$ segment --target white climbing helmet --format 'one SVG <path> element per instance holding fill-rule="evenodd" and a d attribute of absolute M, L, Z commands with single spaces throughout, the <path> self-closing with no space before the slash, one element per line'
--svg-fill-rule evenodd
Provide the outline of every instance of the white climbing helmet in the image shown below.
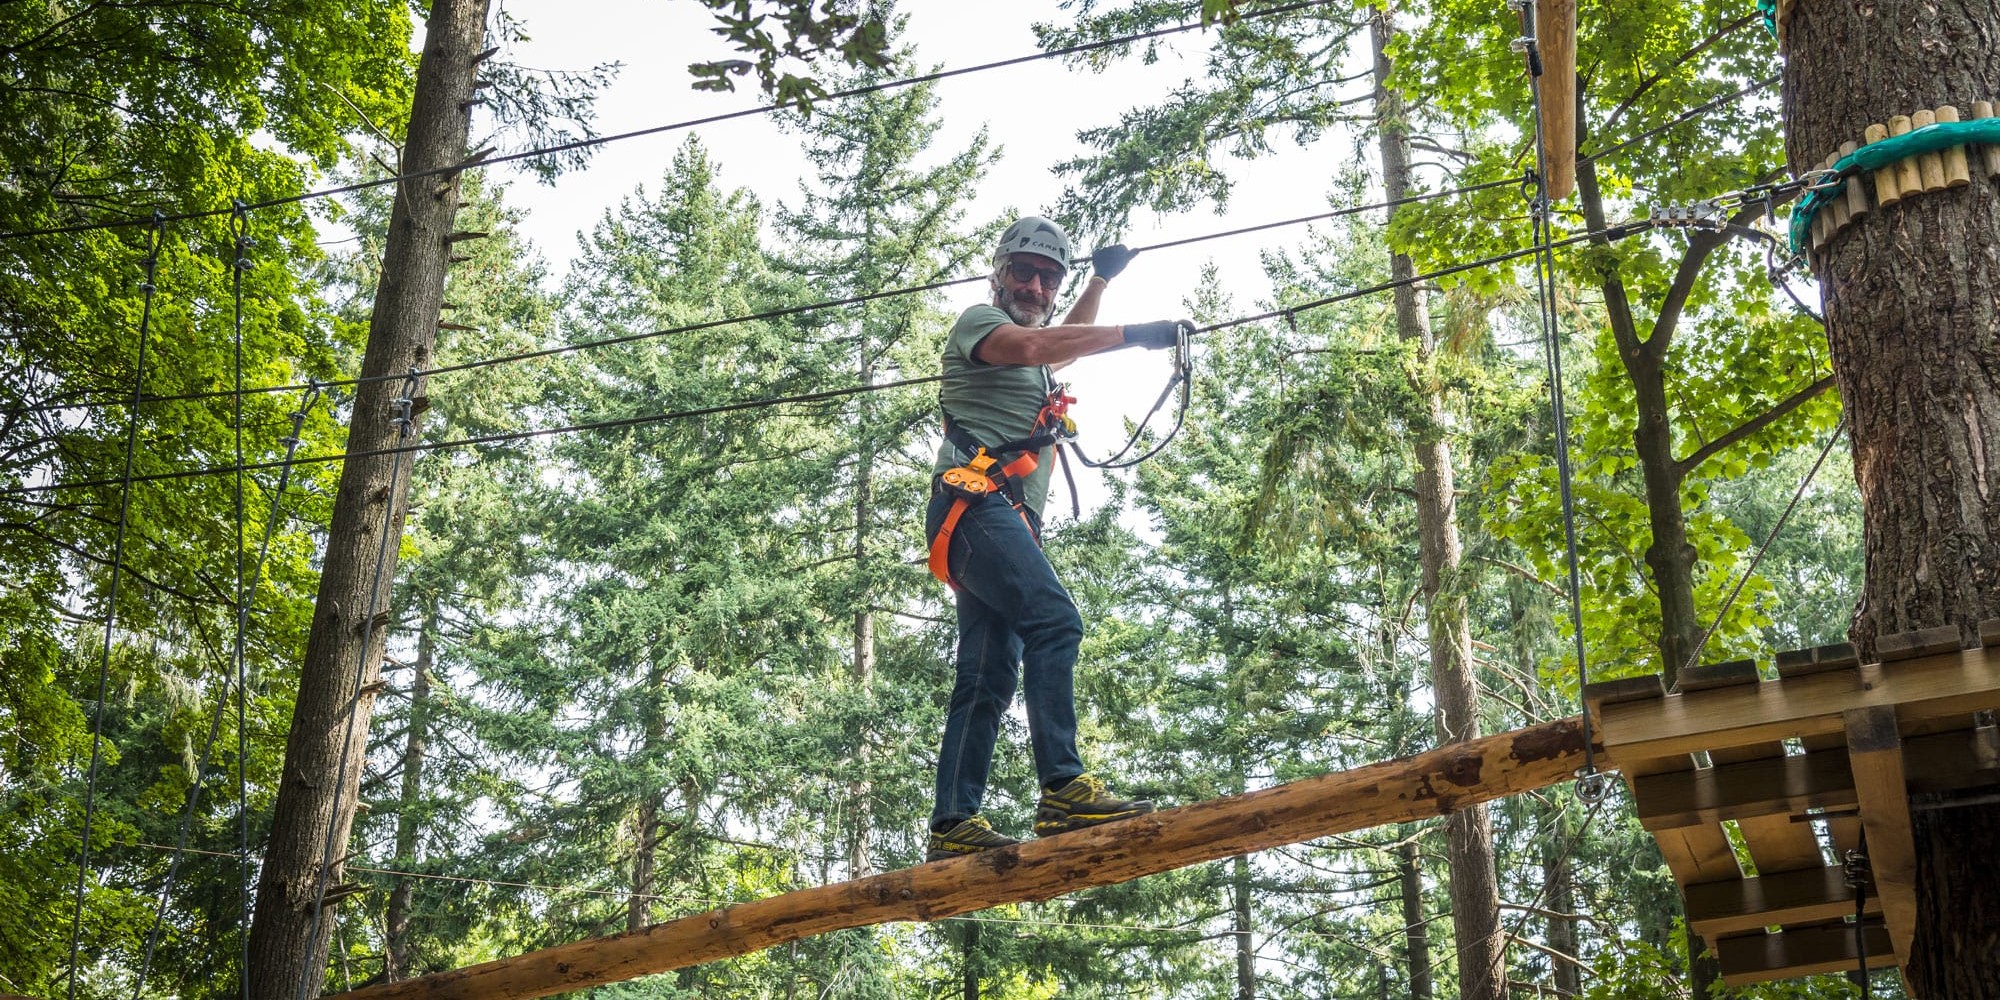
<path fill-rule="evenodd" d="M 1027 216 L 1019 219 L 1007 228 L 996 246 L 993 263 L 995 267 L 1002 266 L 1013 253 L 1031 253 L 1051 259 L 1067 270 L 1070 264 L 1070 242 L 1064 230 L 1053 221 L 1037 216 Z"/>

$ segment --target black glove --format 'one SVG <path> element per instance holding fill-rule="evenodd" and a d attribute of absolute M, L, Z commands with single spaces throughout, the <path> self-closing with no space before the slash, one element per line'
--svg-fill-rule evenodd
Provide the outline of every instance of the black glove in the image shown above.
<path fill-rule="evenodd" d="M 1182 329 L 1193 331 L 1192 321 L 1183 320 L 1179 321 L 1157 321 L 1124 325 L 1124 344 L 1135 345 L 1154 350 L 1176 347 Z"/>
<path fill-rule="evenodd" d="M 1091 258 L 1093 274 L 1108 280 L 1120 274 L 1137 254 L 1122 244 L 1116 244 L 1095 249 L 1092 253 Z"/>

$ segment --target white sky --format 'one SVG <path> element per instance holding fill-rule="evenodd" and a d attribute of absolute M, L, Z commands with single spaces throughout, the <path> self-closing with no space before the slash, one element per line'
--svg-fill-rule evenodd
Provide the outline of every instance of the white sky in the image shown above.
<path fill-rule="evenodd" d="M 1201 57 L 1214 35 L 1198 30 L 1163 41 L 1164 58 L 1152 67 L 1130 58 L 1097 75 L 1050 60 L 952 78 L 937 85 L 942 130 L 930 154 L 943 159 L 985 125 L 1004 152 L 970 204 L 969 222 L 1050 208 L 1063 189 L 1052 165 L 1083 151 L 1076 131 L 1113 122 L 1122 110 L 1155 98 L 1201 69 Z M 688 63 L 738 56 L 712 31 L 712 15 L 698 3 L 651 0 L 506 0 L 504 7 L 532 39 L 512 52 L 516 62 L 543 69 L 584 69 L 604 61 L 624 64 L 615 83 L 598 98 L 596 129 L 605 136 L 738 109 L 760 102 L 753 85 L 730 95 L 693 91 Z M 552 187 L 522 176 L 509 186 L 508 201 L 528 213 L 523 231 L 560 274 L 578 250 L 577 237 L 641 184 L 653 188 L 688 132 L 676 131 L 600 146 L 586 169 L 561 176 Z M 1240 312 L 1253 312 L 1266 291 L 1257 251 L 1276 243 L 1297 243 L 1308 231 L 1302 226 L 1141 255 L 1107 292 L 1098 321 L 1120 323 L 1179 317 L 1206 261 L 1215 260 Z M 1129 245 L 1148 245 L 1323 211 L 1347 143 L 1322 141 L 1313 157 L 1280 140 L 1281 154 L 1258 162 L 1254 181 L 1240 182 L 1226 216 L 1203 210 L 1169 219 L 1143 214 L 1123 237 Z M 899 9 L 910 18 L 903 42 L 915 45 L 919 65 L 951 69 L 1034 53 L 1034 22 L 1066 23 L 1074 16 L 1052 0 L 1021 0 L 1004 8 L 949 0 L 904 0 Z M 1129 351 L 1081 361 L 1065 373 L 1076 389 L 1086 451 L 1104 455 L 1122 440 L 1122 420 L 1143 415 L 1170 372 L 1166 352 L 1141 357 Z M 795 136 L 782 134 L 769 116 L 757 116 L 696 129 L 729 187 L 748 187 L 767 204 L 798 201 L 799 181 L 811 175 Z M 1103 495 L 1093 472 L 1079 469 L 1080 488 L 1087 505 Z M 949 293 L 949 306 L 972 304 L 981 293 L 962 288 Z M 1061 495 L 1052 498 L 1051 513 L 1068 504 Z"/>

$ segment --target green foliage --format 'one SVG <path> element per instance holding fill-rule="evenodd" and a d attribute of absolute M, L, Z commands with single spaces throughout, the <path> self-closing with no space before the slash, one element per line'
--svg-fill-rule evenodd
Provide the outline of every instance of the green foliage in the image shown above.
<path fill-rule="evenodd" d="M 291 681 L 277 668 L 298 650 L 309 614 L 312 537 L 291 519 L 312 521 L 318 499 L 295 492 L 273 508 L 274 474 L 246 476 L 239 539 L 235 480 L 222 476 L 137 487 L 130 492 L 111 667 L 113 699 L 97 704 L 97 676 L 107 602 L 121 491 L 103 487 L 8 498 L 0 515 L 0 558 L 19 570 L 0 583 L 0 688 L 10 692 L 4 721 L 13 747 L 0 774 L 0 843 L 8 843 L 10 918 L 0 923 L 0 974 L 15 991 L 56 994 L 66 961 L 93 725 L 105 733 L 81 944 L 86 955 L 134 956 L 153 921 L 152 890 L 165 879 L 172 855 L 132 844 L 174 844 L 191 784 L 206 792 L 190 824 L 192 847 L 228 850 L 235 842 L 235 775 L 262 791 L 277 771 Z M 409 98 L 409 19 L 400 6 L 335 2 L 241 11 L 187 3 L 144 8 L 25 4 L 0 29 L 11 71 L 0 87 L 0 111 L 11 125 L 0 138 L 0 230 L 11 233 L 296 195 L 313 169 L 330 165 L 365 117 L 388 117 Z M 123 403 L 67 410 L 48 403 L 102 404 L 133 394 L 143 316 L 149 396 L 230 390 L 236 372 L 236 226 L 227 215 L 172 223 L 154 235 L 142 226 L 0 240 L 0 408 L 0 482 L 8 486 L 117 478 L 132 415 Z M 306 276 L 320 255 L 306 212 L 293 205 L 256 212 L 240 225 L 252 242 L 241 277 L 243 381 L 254 387 L 335 375 L 354 339 L 332 320 Z M 200 944 L 169 925 L 158 961 L 180 982 L 233 983 L 231 950 L 213 942 L 239 931 L 227 863 L 183 862 L 176 911 L 212 939 Z M 144 405 L 137 414 L 137 474 L 235 462 L 237 412 L 227 397 Z M 249 754 L 239 760 L 233 710 L 203 773 L 195 773 L 229 673 L 237 558 L 254 563 L 256 541 L 275 515 L 271 558 L 256 586 L 246 658 L 255 695 L 248 706 Z M 246 397 L 241 449 L 251 463 L 279 459 L 297 394 Z M 324 407 L 310 411 L 301 435 L 305 452 L 335 450 L 340 436 Z M 330 490 L 334 476 L 324 466 L 294 475 L 292 490 Z M 128 992 L 134 983 L 90 976 L 87 991 Z M 143 261 L 156 252 L 151 301 L 139 287 Z"/>
<path fill-rule="evenodd" d="M 886 10 L 891 4 L 872 4 L 860 9 L 825 0 L 699 0 L 716 15 L 719 25 L 711 30 L 750 58 L 697 62 L 688 66 L 697 90 L 734 91 L 734 78 L 753 74 L 778 107 L 795 109 L 802 115 L 811 113 L 813 102 L 828 95 L 828 89 L 816 78 L 798 75 L 783 66 L 789 59 L 809 63 L 820 56 L 834 55 L 850 68 L 880 69 L 888 63 L 891 33 Z"/>

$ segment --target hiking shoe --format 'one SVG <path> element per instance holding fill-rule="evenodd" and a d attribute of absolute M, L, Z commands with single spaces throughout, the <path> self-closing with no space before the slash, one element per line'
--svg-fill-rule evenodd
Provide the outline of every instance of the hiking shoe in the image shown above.
<path fill-rule="evenodd" d="M 1154 812 L 1151 800 L 1124 800 L 1109 794 L 1103 781 L 1086 773 L 1057 788 L 1044 790 L 1039 800 L 1034 827 L 1036 836 L 1048 836 Z"/>
<path fill-rule="evenodd" d="M 924 861 L 929 862 L 967 855 L 1018 844 L 1020 841 L 995 831 L 984 817 L 976 815 L 958 823 L 943 833 L 931 832 Z"/>

